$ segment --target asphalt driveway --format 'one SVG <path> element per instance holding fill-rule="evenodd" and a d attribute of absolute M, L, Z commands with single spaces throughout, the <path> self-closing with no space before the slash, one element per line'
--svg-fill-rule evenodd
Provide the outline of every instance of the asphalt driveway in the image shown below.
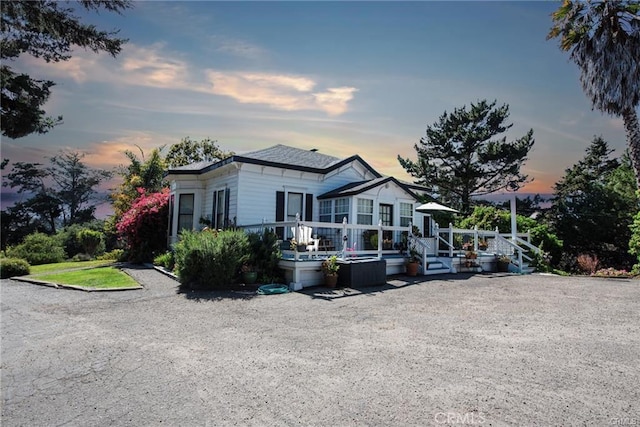
<path fill-rule="evenodd" d="M 639 425 L 640 419 L 640 281 L 604 279 L 498 275 L 452 276 L 412 283 L 398 277 L 382 288 L 330 292 L 320 289 L 303 293 L 253 297 L 242 294 L 178 294 L 176 282 L 151 270 L 131 270 L 146 287 L 140 291 L 96 293 L 49 288 L 6 280 L 1 280 L 2 360 L 2 425 L 11 426 L 198 425 L 202 426 L 235 425 L 401 426 L 408 425 Z"/>

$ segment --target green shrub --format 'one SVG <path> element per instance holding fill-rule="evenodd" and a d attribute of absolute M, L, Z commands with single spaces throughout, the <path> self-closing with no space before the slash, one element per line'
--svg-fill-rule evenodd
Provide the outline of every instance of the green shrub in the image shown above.
<path fill-rule="evenodd" d="M 153 261 L 154 265 L 159 265 L 165 267 L 168 271 L 173 271 L 175 264 L 175 257 L 173 251 L 168 251 L 164 253 L 155 257 Z"/>
<path fill-rule="evenodd" d="M 284 277 L 278 264 L 282 256 L 277 234 L 271 230 L 265 229 L 263 233 L 249 233 L 247 236 L 250 248 L 250 256 L 246 263 L 258 271 L 263 279 L 269 279 L 269 281 L 262 281 L 265 283 L 273 283 Z"/>
<path fill-rule="evenodd" d="M 71 258 L 71 261 L 75 262 L 79 262 L 90 261 L 94 259 L 95 258 L 90 255 L 85 253 L 78 253 Z"/>
<path fill-rule="evenodd" d="M 100 252 L 104 252 L 105 245 L 104 240 L 104 236 L 102 232 L 89 229 L 82 229 L 75 235 L 80 245 L 83 249 L 83 253 L 93 257 Z"/>
<path fill-rule="evenodd" d="M 36 265 L 61 262 L 66 259 L 66 255 L 59 237 L 51 236 L 41 233 L 35 233 L 25 237 L 23 243 L 7 249 L 7 253 L 8 257 L 21 258 L 25 260 L 31 265 Z"/>
<path fill-rule="evenodd" d="M 223 231 L 208 231 L 198 232 L 186 231 L 181 234 L 180 240 L 175 246 L 176 271 L 182 284 L 195 288 L 219 289 L 227 287 L 232 281 L 243 262 L 249 259 L 250 252 L 248 239 L 244 231 L 227 230 Z"/>
<path fill-rule="evenodd" d="M 28 262 L 23 259 L 17 258 L 2 258 L 0 261 L 0 278 L 4 279 L 16 276 L 28 275 L 30 272 L 30 266 Z"/>
<path fill-rule="evenodd" d="M 81 253 L 87 253 L 93 256 L 95 256 L 103 253 L 105 249 L 105 239 L 103 229 L 104 225 L 103 221 L 97 220 L 85 223 L 68 225 L 56 234 L 62 242 L 65 252 L 69 258 Z M 93 240 L 97 238 L 94 233 L 98 233 L 100 236 L 101 243 L 98 243 L 93 253 L 88 250 L 91 249 L 86 246 L 90 242 L 80 237 L 80 233 L 84 233 L 87 231 Z"/>
<path fill-rule="evenodd" d="M 107 260 L 124 261 L 126 260 L 125 251 L 122 249 L 113 249 L 113 250 L 109 252 L 105 252 L 105 253 L 97 257 L 98 260 Z"/>

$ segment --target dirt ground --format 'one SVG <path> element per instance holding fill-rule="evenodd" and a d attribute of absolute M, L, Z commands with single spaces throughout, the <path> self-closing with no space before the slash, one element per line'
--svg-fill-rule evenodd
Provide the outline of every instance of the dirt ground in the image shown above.
<path fill-rule="evenodd" d="M 84 426 L 125 425 L 216 426 L 220 425 L 389 426 L 466 425 L 503 426 L 595 425 L 640 425 L 640 281 L 530 275 L 452 275 L 418 281 L 396 276 L 384 287 L 330 291 L 320 288 L 297 293 L 256 297 L 239 293 L 178 293 L 176 282 L 152 270 L 134 269 L 129 272 L 146 287 L 139 291 L 90 293 L 2 280 L 0 285 L 1 311 L 2 424 L 6 426 L 61 425 Z"/>

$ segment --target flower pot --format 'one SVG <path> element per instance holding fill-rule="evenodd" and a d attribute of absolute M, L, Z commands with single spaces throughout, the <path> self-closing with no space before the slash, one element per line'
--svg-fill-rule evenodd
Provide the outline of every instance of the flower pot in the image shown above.
<path fill-rule="evenodd" d="M 498 261 L 497 264 L 497 268 L 498 272 L 508 272 L 509 270 L 509 266 L 510 262 L 500 261 Z"/>
<path fill-rule="evenodd" d="M 325 284 L 325 286 L 331 288 L 335 288 L 337 284 L 338 278 L 338 274 L 334 274 L 330 275 L 328 274 L 324 276 Z"/>
<path fill-rule="evenodd" d="M 406 272 L 407 276 L 411 276 L 413 277 L 417 276 L 419 265 L 420 264 L 415 262 L 411 262 L 406 264 Z"/>
<path fill-rule="evenodd" d="M 243 281 L 246 284 L 255 284 L 257 280 L 257 274 L 259 274 L 255 271 L 248 271 L 242 273 Z"/>

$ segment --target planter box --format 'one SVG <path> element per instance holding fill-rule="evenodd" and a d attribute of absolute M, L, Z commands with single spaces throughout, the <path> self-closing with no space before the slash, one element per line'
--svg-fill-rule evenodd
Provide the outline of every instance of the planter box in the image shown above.
<path fill-rule="evenodd" d="M 354 288 L 386 284 L 386 263 L 385 259 L 371 258 L 337 260 L 340 267 L 338 274 L 338 285 L 350 287 Z"/>

